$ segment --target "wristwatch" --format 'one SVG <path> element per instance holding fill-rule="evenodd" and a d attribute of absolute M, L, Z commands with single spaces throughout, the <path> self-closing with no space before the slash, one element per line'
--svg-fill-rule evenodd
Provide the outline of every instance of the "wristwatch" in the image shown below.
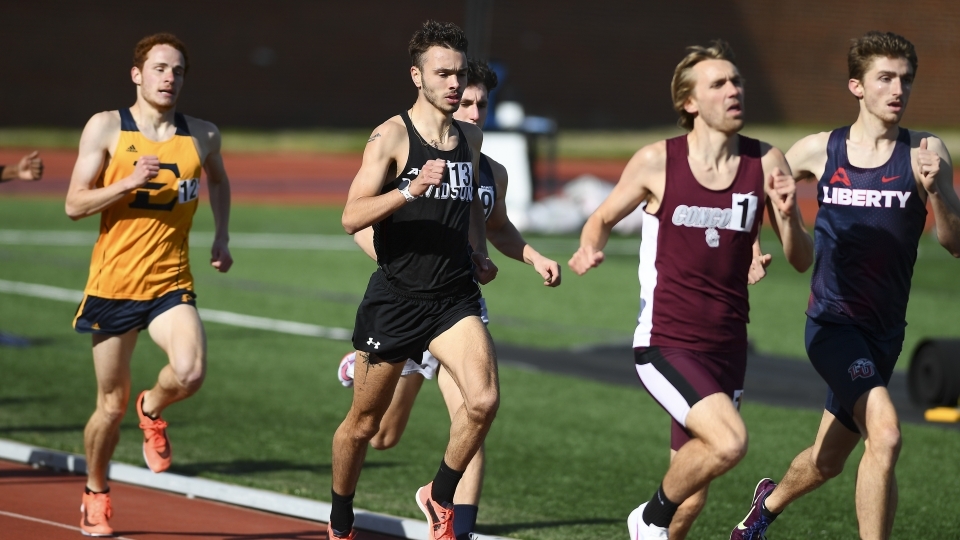
<path fill-rule="evenodd" d="M 398 187 L 399 192 L 404 196 L 406 202 L 411 202 L 418 198 L 418 197 L 412 194 L 409 189 L 411 182 L 409 179 L 402 179 Z"/>

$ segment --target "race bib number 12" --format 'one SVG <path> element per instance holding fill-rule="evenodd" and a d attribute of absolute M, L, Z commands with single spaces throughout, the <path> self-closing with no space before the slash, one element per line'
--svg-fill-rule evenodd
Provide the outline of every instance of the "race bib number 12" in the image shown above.
<path fill-rule="evenodd" d="M 199 178 L 192 178 L 190 179 L 180 180 L 178 183 L 178 202 L 181 204 L 187 203 L 197 198 L 199 190 Z"/>

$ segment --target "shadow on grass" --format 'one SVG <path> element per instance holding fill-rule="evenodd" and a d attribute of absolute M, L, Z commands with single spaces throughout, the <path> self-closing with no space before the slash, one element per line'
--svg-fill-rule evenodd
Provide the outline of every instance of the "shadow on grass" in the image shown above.
<path fill-rule="evenodd" d="M 228 462 L 205 462 L 182 465 L 174 464 L 170 471 L 187 476 L 196 476 L 206 473 L 211 473 L 227 475 L 241 475 L 253 473 L 263 473 L 285 471 L 296 471 L 327 475 L 331 473 L 331 463 L 308 464 L 284 460 L 256 460 L 242 459 Z M 400 466 L 399 462 L 364 463 L 364 469 L 389 468 Z"/>
<path fill-rule="evenodd" d="M 54 396 L 23 396 L 21 397 L 0 397 L 0 406 L 18 405 L 49 402 L 54 400 Z"/>
<path fill-rule="evenodd" d="M 478 532 L 495 535 L 507 535 L 520 530 L 539 529 L 545 529 L 558 527 L 582 525 L 604 525 L 624 522 L 626 520 L 618 519 L 609 519 L 593 518 L 591 519 L 552 521 L 513 523 L 494 525 L 482 525 L 478 526 Z"/>
<path fill-rule="evenodd" d="M 37 433 L 60 433 L 73 431 L 82 433 L 85 428 L 85 424 L 74 424 L 72 425 L 33 425 L 4 427 L 0 428 L 0 433 L 4 434 L 32 432 Z"/>
<path fill-rule="evenodd" d="M 149 535 L 152 536 L 168 536 L 174 538 L 180 538 L 195 537 L 199 538 L 210 537 L 226 540 L 265 540 L 269 539 L 304 540 L 321 540 L 326 538 L 326 534 L 324 531 L 316 530 L 311 531 L 307 530 L 290 532 L 274 533 L 255 533 L 251 534 L 220 532 L 198 532 L 148 531 L 144 530 L 132 531 L 125 531 L 114 531 L 119 536 Z"/>

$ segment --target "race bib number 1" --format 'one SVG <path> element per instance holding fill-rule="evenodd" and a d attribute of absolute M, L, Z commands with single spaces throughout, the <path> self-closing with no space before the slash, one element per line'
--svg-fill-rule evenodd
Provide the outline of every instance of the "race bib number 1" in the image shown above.
<path fill-rule="evenodd" d="M 178 183 L 178 202 L 181 204 L 187 203 L 197 198 L 199 190 L 199 178 L 192 178 L 190 179 L 180 180 Z"/>
<path fill-rule="evenodd" d="M 736 193 L 732 195 L 732 218 L 727 228 L 733 230 L 745 232 L 751 230 L 753 225 L 757 209 L 758 199 L 753 193 L 743 194 Z"/>

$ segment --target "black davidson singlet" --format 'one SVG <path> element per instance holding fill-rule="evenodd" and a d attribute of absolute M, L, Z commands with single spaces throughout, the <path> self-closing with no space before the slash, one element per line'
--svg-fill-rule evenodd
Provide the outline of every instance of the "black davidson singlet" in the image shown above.
<path fill-rule="evenodd" d="M 474 180 L 471 148 L 458 123 L 454 121 L 458 136 L 458 146 L 450 151 L 440 150 L 428 145 L 416 130 L 406 111 L 401 116 L 408 130 L 409 151 L 404 170 L 398 172 L 397 178 L 385 184 L 382 194 L 397 189 L 402 181 L 416 179 L 424 162 L 435 159 L 446 160 L 447 169 L 439 186 L 432 186 L 421 196 L 374 225 L 374 244 L 378 258 L 378 265 L 391 285 L 403 291 L 424 294 L 445 294 L 471 285 L 473 279 L 468 236 L 471 203 L 477 192 Z"/>

